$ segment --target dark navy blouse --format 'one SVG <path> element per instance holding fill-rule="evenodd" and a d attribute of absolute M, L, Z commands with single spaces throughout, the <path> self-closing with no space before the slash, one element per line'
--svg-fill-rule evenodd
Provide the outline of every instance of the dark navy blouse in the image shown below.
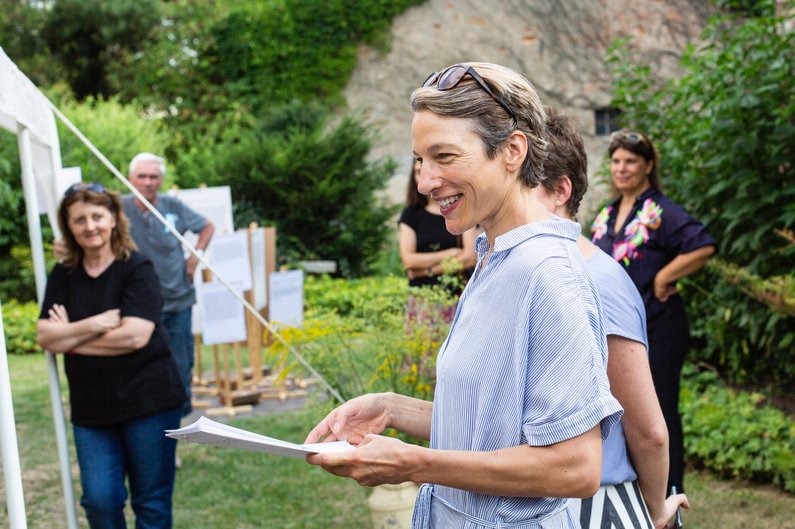
<path fill-rule="evenodd" d="M 654 295 L 654 278 L 658 272 L 679 255 L 710 245 L 717 247 L 717 243 L 702 224 L 693 218 L 680 206 L 669 199 L 655 188 L 649 188 L 639 196 L 620 230 L 616 233 L 615 226 L 620 198 L 600 211 L 591 228 L 593 242 L 623 265 L 641 294 L 646 308 L 648 326 L 652 325 L 655 319 L 666 311 L 684 310 L 683 300 L 678 294 L 672 296 L 663 304 Z"/>

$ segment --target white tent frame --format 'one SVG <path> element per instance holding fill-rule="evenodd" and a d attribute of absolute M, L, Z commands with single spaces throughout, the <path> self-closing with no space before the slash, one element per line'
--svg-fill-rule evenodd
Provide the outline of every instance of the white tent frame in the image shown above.
<path fill-rule="evenodd" d="M 55 119 L 56 115 L 83 143 L 130 191 L 235 297 L 324 387 L 339 403 L 345 400 L 280 334 L 244 297 L 213 269 L 209 263 L 120 172 L 38 89 L 16 66 L 0 47 L 0 127 L 17 134 L 23 185 L 38 302 L 42 304 L 47 278 L 37 196 L 37 185 L 43 196 L 44 204 L 55 237 L 60 238 L 56 215 L 58 200 L 57 175 L 61 167 L 60 147 Z M 4 337 L 2 333 L 2 313 L 0 309 L 0 338 L 3 344 L 0 350 L 0 395 L 4 405 L 0 407 L 0 422 L 3 463 L 10 524 L 10 529 L 27 529 L 19 458 Z M 78 529 L 74 493 L 57 362 L 53 353 L 45 352 L 47 362 L 49 383 L 68 525 L 68 529 Z"/>
<path fill-rule="evenodd" d="M 55 174 L 61 168 L 60 148 L 54 116 L 49 109 L 49 101 L 0 49 L 0 126 L 17 135 L 21 169 L 21 174 L 38 302 L 42 303 L 46 281 L 46 270 L 37 196 L 36 175 L 40 176 L 39 187 L 44 197 L 45 207 L 56 237 L 60 236 L 55 219 Z M 25 529 L 27 525 L 11 395 L 4 336 L 1 351 L 0 387 L 4 405 L 0 420 L 3 462 L 10 525 L 10 529 Z M 51 353 L 45 351 L 53 416 L 60 466 L 68 529 L 77 529 L 77 516 L 60 385 L 56 357 Z"/>

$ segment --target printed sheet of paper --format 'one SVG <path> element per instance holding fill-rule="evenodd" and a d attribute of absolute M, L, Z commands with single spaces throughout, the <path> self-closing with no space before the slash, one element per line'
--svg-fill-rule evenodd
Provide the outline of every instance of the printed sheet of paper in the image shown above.
<path fill-rule="evenodd" d="M 346 441 L 342 441 L 299 445 L 236 428 L 217 422 L 202 416 L 195 422 L 185 427 L 174 430 L 166 430 L 166 436 L 176 439 L 221 447 L 234 448 L 290 457 L 303 458 L 309 454 L 333 452 L 356 449 Z"/>
<path fill-rule="evenodd" d="M 292 271 L 271 272 L 270 277 L 270 288 L 269 292 L 270 300 L 269 308 L 271 321 L 283 326 L 301 327 L 303 322 L 303 295 L 304 277 L 303 270 L 290 270 Z"/>
<path fill-rule="evenodd" d="M 244 229 L 233 233 L 220 234 L 213 237 L 209 250 L 209 261 L 214 270 L 232 286 L 242 291 L 252 290 L 251 267 L 248 244 L 248 235 Z M 218 281 L 214 276 L 213 281 Z"/>
<path fill-rule="evenodd" d="M 220 283 L 198 283 L 197 288 L 197 298 L 200 306 L 202 342 L 207 345 L 229 343 L 246 340 L 246 329 L 244 308 L 240 301 Z"/>

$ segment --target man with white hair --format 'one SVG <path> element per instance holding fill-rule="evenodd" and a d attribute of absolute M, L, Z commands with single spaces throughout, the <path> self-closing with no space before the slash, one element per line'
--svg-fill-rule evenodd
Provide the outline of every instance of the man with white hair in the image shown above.
<path fill-rule="evenodd" d="M 125 213 L 129 220 L 131 234 L 141 253 L 150 258 L 159 278 L 164 302 L 161 316 L 161 320 L 171 336 L 171 350 L 177 364 L 189 399 L 182 411 L 183 417 L 191 412 L 191 382 L 194 359 L 191 326 L 191 310 L 195 300 L 193 275 L 199 260 L 191 254 L 186 260 L 179 240 L 158 221 L 137 197 L 127 194 L 123 199 Z M 214 226 L 211 221 L 195 212 L 178 199 L 158 193 L 166 170 L 164 159 L 151 153 L 140 153 L 134 157 L 130 164 L 128 179 L 133 185 L 167 220 L 181 234 L 190 231 L 198 234 L 197 248 L 201 253 L 207 248 L 214 231 Z"/>

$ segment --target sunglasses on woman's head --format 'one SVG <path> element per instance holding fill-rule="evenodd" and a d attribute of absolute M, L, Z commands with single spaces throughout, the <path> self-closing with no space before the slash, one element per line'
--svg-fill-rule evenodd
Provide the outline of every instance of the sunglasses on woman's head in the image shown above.
<path fill-rule="evenodd" d="M 426 79 L 421 87 L 431 87 L 435 85 L 438 90 L 444 91 L 453 89 L 458 85 L 466 74 L 469 74 L 478 84 L 482 88 L 512 117 L 514 124 L 518 123 L 515 113 L 505 101 L 494 93 L 473 67 L 459 64 L 451 66 L 440 72 L 432 72 Z"/>
<path fill-rule="evenodd" d="M 631 145 L 635 145 L 641 143 L 649 144 L 649 141 L 641 134 L 636 132 L 628 131 L 617 131 L 610 134 L 610 139 L 611 143 L 617 141 L 624 141 Z"/>
<path fill-rule="evenodd" d="M 97 183 L 89 183 L 79 182 L 70 186 L 65 192 L 64 197 L 69 197 L 81 191 L 90 191 L 96 193 L 102 193 L 107 190 L 101 184 Z"/>

